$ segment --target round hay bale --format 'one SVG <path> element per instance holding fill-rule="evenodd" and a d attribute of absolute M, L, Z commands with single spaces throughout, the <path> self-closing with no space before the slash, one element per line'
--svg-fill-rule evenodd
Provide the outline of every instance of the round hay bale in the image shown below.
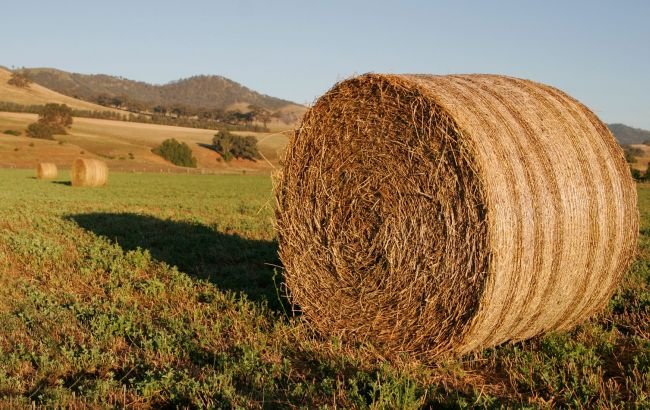
<path fill-rule="evenodd" d="M 56 164 L 52 163 L 39 163 L 36 170 L 37 178 L 40 179 L 55 179 L 58 175 L 58 170 Z"/>
<path fill-rule="evenodd" d="M 71 171 L 72 181 L 73 186 L 97 187 L 106 185 L 108 177 L 108 168 L 105 162 L 99 160 L 93 159 L 78 158 L 73 163 Z"/>
<path fill-rule="evenodd" d="M 557 89 L 530 81 L 494 75 L 455 75 L 449 76 L 368 74 L 338 83 L 313 105 L 289 143 L 282 171 L 275 178 L 279 247 L 289 298 L 318 331 L 352 341 L 372 343 L 387 358 L 407 353 L 424 360 L 463 353 L 509 341 L 521 340 L 552 330 L 567 329 L 604 308 L 635 254 L 638 226 L 635 186 L 622 151 L 606 127 L 589 109 Z"/>

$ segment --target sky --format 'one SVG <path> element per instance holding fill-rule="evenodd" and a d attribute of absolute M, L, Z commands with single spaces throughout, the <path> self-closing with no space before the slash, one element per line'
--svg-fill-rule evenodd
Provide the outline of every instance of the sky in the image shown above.
<path fill-rule="evenodd" d="M 116 0 L 106 2 L 57 0 L 53 1 L 13 1 L 2 5 L 0 64 L 9 67 L 50 67 L 87 74 L 104 73 L 152 83 L 164 83 L 198 74 L 216 74 L 225 76 L 259 92 L 305 104 L 311 103 L 338 81 L 361 73 L 494 73 L 526 78 L 558 87 L 584 103 L 606 122 L 618 122 L 650 130 L 650 1 L 409 1 L 236 1 L 158 1 Z"/>

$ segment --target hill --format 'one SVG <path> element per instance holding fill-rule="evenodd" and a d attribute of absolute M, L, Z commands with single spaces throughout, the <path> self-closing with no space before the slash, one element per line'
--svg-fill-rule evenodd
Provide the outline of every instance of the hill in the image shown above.
<path fill-rule="evenodd" d="M 640 144 L 646 141 L 650 141 L 650 131 L 632 127 L 618 123 L 613 124 L 608 124 L 608 127 L 614 135 L 620 144 L 625 145 L 636 144 Z"/>
<path fill-rule="evenodd" d="M 275 111 L 287 106 L 298 105 L 289 101 L 261 94 L 225 77 L 214 75 L 200 75 L 175 81 L 162 85 L 156 85 L 115 76 L 100 74 L 91 75 L 75 73 L 49 68 L 32 68 L 22 70 L 32 81 L 63 94 L 89 101 L 97 101 L 101 96 L 120 97 L 145 105 L 149 108 L 157 106 L 164 106 L 169 107 L 177 105 L 184 106 L 195 109 L 216 109 L 225 110 L 234 105 L 240 103 L 257 106 L 268 110 Z"/>
<path fill-rule="evenodd" d="M 40 162 L 55 162 L 59 167 L 68 168 L 75 158 L 80 157 L 101 159 L 107 162 L 111 170 L 160 172 L 239 173 L 243 172 L 268 174 L 279 162 L 280 154 L 286 145 L 288 140 L 286 133 L 261 133 L 243 132 L 238 134 L 255 136 L 258 140 L 258 148 L 266 160 L 253 161 L 235 160 L 225 163 L 216 152 L 206 147 L 210 143 L 216 131 L 201 129 L 86 118 L 75 118 L 72 126 L 67 135 L 57 135 L 55 141 L 35 139 L 24 136 L 27 125 L 37 120 L 37 115 L 33 114 L 0 112 L 0 167 L 33 168 Z M 168 138 L 174 138 L 189 145 L 197 159 L 199 169 L 189 170 L 174 165 L 150 151 Z M 5 129 L 19 131 L 22 135 L 17 136 L 4 134 Z"/>
<path fill-rule="evenodd" d="M 66 104 L 73 109 L 95 111 L 119 111 L 74 98 L 51 90 L 34 82 L 27 88 L 22 88 L 10 85 L 6 82 L 11 78 L 11 72 L 5 68 L 0 66 L 0 101 L 26 105 L 40 105 L 48 103 L 53 103 Z"/>

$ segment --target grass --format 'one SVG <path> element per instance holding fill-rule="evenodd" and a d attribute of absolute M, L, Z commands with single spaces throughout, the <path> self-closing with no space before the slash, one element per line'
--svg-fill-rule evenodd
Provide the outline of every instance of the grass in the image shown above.
<path fill-rule="evenodd" d="M 35 180 L 28 171 L 0 170 L 0 334 L 0 407 L 43 406 L 49 407 L 138 408 L 180 407 L 195 408 L 325 408 L 516 407 L 539 408 L 571 407 L 650 408 L 650 186 L 639 186 L 639 199 L 642 221 L 639 257 L 604 313 L 569 332 L 553 334 L 426 366 L 416 363 L 386 363 L 374 357 L 370 345 L 350 346 L 312 333 L 280 296 L 281 276 L 273 227 L 273 205 L 270 178 L 262 176 L 215 176 L 112 173 L 107 188 L 85 190 L 68 186 L 66 173 L 53 182 Z"/>

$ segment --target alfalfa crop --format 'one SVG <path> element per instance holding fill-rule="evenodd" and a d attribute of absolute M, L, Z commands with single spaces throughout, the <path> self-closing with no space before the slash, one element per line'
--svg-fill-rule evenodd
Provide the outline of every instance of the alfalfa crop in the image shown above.
<path fill-rule="evenodd" d="M 36 169 L 37 179 L 55 179 L 58 175 L 58 170 L 56 164 L 52 163 L 39 163 Z"/>
<path fill-rule="evenodd" d="M 105 162 L 94 159 L 77 158 L 73 163 L 71 171 L 72 181 L 72 185 L 75 186 L 98 187 L 106 184 L 108 177 L 108 168 Z"/>
<path fill-rule="evenodd" d="M 280 252 L 290 299 L 318 331 L 350 341 L 370 342 L 387 357 L 407 353 L 428 361 L 441 355 L 459 354 L 509 341 L 525 339 L 552 330 L 567 329 L 604 308 L 635 253 L 638 228 L 635 187 L 622 152 L 605 125 L 589 109 L 557 89 L 530 81 L 494 75 L 455 75 L 449 76 L 368 74 L 338 83 L 314 104 L 289 143 L 281 173 L 276 176 L 277 222 Z"/>

